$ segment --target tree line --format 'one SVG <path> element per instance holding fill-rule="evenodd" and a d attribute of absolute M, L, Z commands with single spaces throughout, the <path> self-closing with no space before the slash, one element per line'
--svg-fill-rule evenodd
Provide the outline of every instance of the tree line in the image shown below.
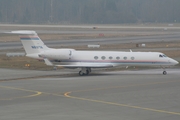
<path fill-rule="evenodd" d="M 180 0 L 0 0 L 0 23 L 9 23 L 32 24 L 32 23 L 39 24 L 49 23 L 70 24 L 109 24 L 130 23 L 142 23 L 147 22 L 156 23 L 160 23 L 164 22 L 169 23 L 180 22 Z"/>

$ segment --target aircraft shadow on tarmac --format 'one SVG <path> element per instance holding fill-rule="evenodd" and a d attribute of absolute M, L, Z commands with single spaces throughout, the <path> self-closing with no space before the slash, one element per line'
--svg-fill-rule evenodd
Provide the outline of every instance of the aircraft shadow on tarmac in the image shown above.
<path fill-rule="evenodd" d="M 72 73 L 60 75 L 49 75 L 49 77 L 64 77 L 62 78 L 67 77 L 87 77 L 102 76 L 115 76 L 124 75 L 122 76 L 127 75 L 162 75 L 161 72 L 162 71 L 156 72 L 144 72 L 146 73 L 138 72 L 134 72 L 133 74 L 133 71 L 128 72 L 130 71 L 125 72 L 127 71 L 121 71 L 123 72 L 119 71 L 117 72 L 113 73 L 115 72 L 104 72 L 92 73 L 88 75 L 80 76 L 78 76 L 80 75 L 76 73 Z"/>

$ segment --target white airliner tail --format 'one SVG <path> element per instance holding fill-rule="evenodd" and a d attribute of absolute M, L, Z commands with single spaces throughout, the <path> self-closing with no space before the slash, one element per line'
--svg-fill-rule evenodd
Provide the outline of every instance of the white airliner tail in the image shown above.
<path fill-rule="evenodd" d="M 16 34 L 20 35 L 20 39 L 26 52 L 27 56 L 35 53 L 41 53 L 42 51 L 50 49 L 50 48 L 47 47 L 39 37 L 35 31 L 12 31 L 7 33 Z"/>

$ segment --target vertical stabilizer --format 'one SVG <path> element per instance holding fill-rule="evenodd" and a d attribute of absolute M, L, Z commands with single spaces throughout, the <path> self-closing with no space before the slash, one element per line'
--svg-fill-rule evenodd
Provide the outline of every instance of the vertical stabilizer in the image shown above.
<path fill-rule="evenodd" d="M 43 42 L 39 37 L 35 31 L 11 31 L 10 33 L 14 34 L 18 34 L 20 35 L 20 39 L 22 43 L 27 55 L 30 54 L 39 53 L 45 50 L 48 50 L 49 49 Z"/>
<path fill-rule="evenodd" d="M 30 54 L 39 53 L 43 51 L 49 49 L 47 47 L 37 35 L 22 35 L 21 34 L 20 39 L 27 54 Z"/>

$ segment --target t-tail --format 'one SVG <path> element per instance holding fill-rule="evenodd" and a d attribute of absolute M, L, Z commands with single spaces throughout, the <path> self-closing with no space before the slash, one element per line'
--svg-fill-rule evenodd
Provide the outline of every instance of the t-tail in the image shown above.
<path fill-rule="evenodd" d="M 20 35 L 20 39 L 26 52 L 26 56 L 28 57 L 37 58 L 37 59 L 39 58 L 39 54 L 45 51 L 51 49 L 47 47 L 39 37 L 35 31 L 10 31 L 12 32 L 7 32 L 13 34 L 18 34 Z"/>

